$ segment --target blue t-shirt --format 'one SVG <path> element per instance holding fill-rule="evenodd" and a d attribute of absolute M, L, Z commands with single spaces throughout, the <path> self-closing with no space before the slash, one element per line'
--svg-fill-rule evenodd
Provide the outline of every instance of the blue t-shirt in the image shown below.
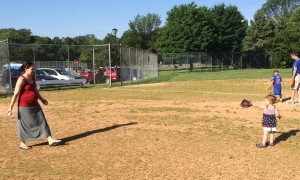
<path fill-rule="evenodd" d="M 272 81 L 273 79 L 273 84 L 281 84 L 282 80 L 281 76 L 277 74 L 278 75 L 273 75 L 271 78 Z"/>
<path fill-rule="evenodd" d="M 271 79 L 273 82 L 273 95 L 281 95 L 281 84 L 282 80 L 281 76 L 277 74 L 278 75 L 273 75 Z"/>
<path fill-rule="evenodd" d="M 297 68 L 297 72 L 295 73 L 300 74 L 300 58 L 298 58 L 293 62 L 292 71 L 292 76 L 293 74 L 294 68 L 296 67 Z"/>

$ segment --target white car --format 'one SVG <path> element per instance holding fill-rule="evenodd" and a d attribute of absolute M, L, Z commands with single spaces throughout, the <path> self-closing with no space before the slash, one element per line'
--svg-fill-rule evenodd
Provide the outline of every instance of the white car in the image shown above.
<path fill-rule="evenodd" d="M 74 75 L 65 70 L 61 68 L 38 68 L 38 70 L 42 70 L 45 71 L 45 72 L 53 77 L 54 77 L 60 80 L 64 80 L 77 79 L 83 79 L 80 76 Z"/>

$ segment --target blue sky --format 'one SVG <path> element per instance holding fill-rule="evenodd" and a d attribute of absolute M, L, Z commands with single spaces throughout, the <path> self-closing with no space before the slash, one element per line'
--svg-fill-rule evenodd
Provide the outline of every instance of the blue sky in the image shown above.
<path fill-rule="evenodd" d="M 210 8 L 218 4 L 223 3 L 226 5 L 235 5 L 245 18 L 249 20 L 253 18 L 255 12 L 262 7 L 266 0 L 196 0 L 194 1 L 186 0 L 117 0 L 0 0 L 1 7 L 0 16 L 0 29 L 5 28 L 10 28 L 19 29 L 23 28 L 30 29 L 33 35 L 42 36 L 47 36 L 51 38 L 56 36 L 60 38 L 65 37 L 73 37 L 82 35 L 93 34 L 99 39 L 103 39 L 114 28 L 118 29 L 117 37 L 121 36 L 123 32 L 129 29 L 128 22 L 133 21 L 135 16 L 140 15 L 146 16 L 149 13 L 154 13 L 160 15 L 163 26 L 167 16 L 167 12 L 171 10 L 174 6 L 194 2 L 199 6 L 205 6 Z"/>

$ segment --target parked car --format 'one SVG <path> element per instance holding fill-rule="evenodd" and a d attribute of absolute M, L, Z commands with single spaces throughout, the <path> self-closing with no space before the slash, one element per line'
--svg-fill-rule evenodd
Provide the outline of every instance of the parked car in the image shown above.
<path fill-rule="evenodd" d="M 9 69 L 4 69 L 2 73 L 2 74 L 1 86 L 4 86 L 6 90 L 10 90 L 12 84 L 12 88 L 15 88 L 16 83 L 18 79 L 22 74 L 22 72 L 17 69 L 10 69 L 11 73 L 11 81 L 10 83 Z M 36 70 L 36 71 L 35 75 L 38 88 L 48 87 L 52 87 L 57 84 L 54 81 L 52 84 L 48 83 L 50 84 L 39 85 L 39 81 L 45 81 L 54 80 L 58 80 L 58 79 L 51 76 L 45 72 L 41 70 Z"/>
<path fill-rule="evenodd" d="M 87 69 L 84 69 L 80 75 L 82 77 L 86 79 L 86 83 L 89 83 L 94 84 L 94 80 L 96 84 L 100 83 L 104 83 L 105 81 L 105 77 L 103 73 L 103 71 L 99 71 L 99 70 L 95 72 L 91 70 Z"/>
<path fill-rule="evenodd" d="M 121 74 L 122 76 L 122 81 L 134 81 L 137 79 L 136 74 L 136 70 L 130 70 L 129 68 L 123 67 L 122 70 L 118 67 L 114 66 L 115 67 L 111 67 L 111 71 L 110 72 L 109 67 L 101 67 L 96 69 L 96 73 L 89 69 L 84 69 L 80 75 L 80 76 L 85 78 L 87 83 L 89 83 L 93 84 L 94 82 L 94 77 L 95 75 L 96 84 L 99 83 L 109 83 L 110 81 L 110 73 L 112 82 L 119 82 L 121 79 Z"/>
<path fill-rule="evenodd" d="M 42 70 L 38 69 L 35 71 L 36 81 L 54 80 L 58 80 L 60 79 L 50 76 L 49 74 Z"/>
<path fill-rule="evenodd" d="M 99 71 L 100 72 L 102 71 L 105 77 L 105 83 L 110 83 L 110 75 L 111 77 L 111 81 L 114 82 L 118 82 L 119 80 L 119 74 L 117 70 L 117 67 L 111 67 L 111 69 L 108 67 L 104 67 L 106 68 L 100 68 Z"/>
<path fill-rule="evenodd" d="M 64 80 L 77 79 L 82 79 L 81 77 L 70 73 L 64 69 L 60 68 L 39 68 L 36 70 L 42 70 L 44 71 L 51 76 L 56 78 L 60 80 Z"/>
<path fill-rule="evenodd" d="M 127 67 L 121 67 L 123 68 L 116 67 L 112 67 L 110 72 L 109 68 L 110 67 L 104 67 L 103 70 L 105 78 L 105 82 L 108 83 L 110 82 L 110 74 L 111 72 L 111 78 L 112 82 L 119 82 L 120 80 L 125 81 L 133 81 L 137 80 L 137 70 L 135 69 L 131 69 Z"/>
<path fill-rule="evenodd" d="M 111 76 L 112 82 L 117 82 L 119 78 L 118 77 L 117 69 L 116 67 L 112 67 L 110 72 L 109 67 L 101 67 L 96 69 L 96 72 L 94 72 L 90 70 L 87 69 L 83 71 L 80 75 L 82 77 L 86 78 L 86 81 L 89 83 L 94 83 L 94 79 L 95 79 L 95 83 L 109 83 L 110 81 L 110 74 L 111 72 Z"/>
<path fill-rule="evenodd" d="M 56 78 L 62 81 L 57 82 L 62 86 L 71 85 L 79 85 L 83 86 L 86 82 L 85 78 L 79 77 L 81 76 L 75 75 L 70 73 L 64 69 L 60 68 L 39 68 L 36 70 L 40 70 L 44 71 L 51 76 Z"/>
<path fill-rule="evenodd" d="M 58 83 L 58 80 L 60 80 L 56 78 L 49 75 L 49 74 L 42 70 L 38 69 L 37 69 L 35 73 L 36 80 L 37 86 L 38 89 L 50 87 L 58 87 L 62 85 Z M 43 83 L 46 82 L 48 83 Z"/>
<path fill-rule="evenodd" d="M 111 70 L 109 70 L 109 67 L 101 67 L 96 69 L 96 73 L 95 74 L 92 70 L 86 69 L 80 74 L 80 76 L 86 78 L 86 81 L 89 83 L 94 83 L 94 76 L 95 78 L 96 84 L 99 83 L 110 83 L 110 73 L 112 82 L 119 82 L 121 79 L 121 73 L 122 75 L 122 81 L 125 81 L 136 80 L 136 70 L 131 70 L 128 68 L 122 68 L 122 73 L 121 70 L 119 67 L 111 67 Z"/>

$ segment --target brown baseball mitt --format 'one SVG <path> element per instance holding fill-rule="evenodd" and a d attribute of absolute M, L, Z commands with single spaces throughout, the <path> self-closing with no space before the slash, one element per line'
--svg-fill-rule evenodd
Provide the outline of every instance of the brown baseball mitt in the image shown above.
<path fill-rule="evenodd" d="M 244 108 L 248 108 L 252 106 L 253 106 L 251 102 L 251 101 L 244 99 L 243 99 L 240 105 L 240 106 Z"/>
<path fill-rule="evenodd" d="M 289 81 L 289 85 L 292 86 L 293 85 L 295 80 L 293 79 L 295 78 L 291 78 Z"/>
<path fill-rule="evenodd" d="M 272 90 L 272 85 L 268 85 L 266 88 L 267 91 Z"/>

